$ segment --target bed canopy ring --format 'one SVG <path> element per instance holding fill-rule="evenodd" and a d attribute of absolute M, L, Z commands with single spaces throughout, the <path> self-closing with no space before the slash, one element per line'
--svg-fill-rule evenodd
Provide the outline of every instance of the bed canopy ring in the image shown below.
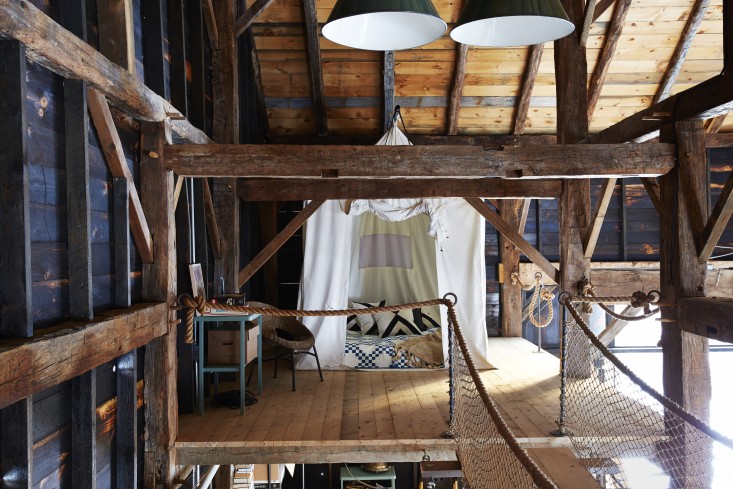
<path fill-rule="evenodd" d="M 443 296 L 443 300 L 448 302 L 450 304 L 445 304 L 448 305 L 453 306 L 457 305 L 457 295 L 452 292 L 448 292 Z M 453 298 L 453 300 L 450 299 L 451 295 Z"/>

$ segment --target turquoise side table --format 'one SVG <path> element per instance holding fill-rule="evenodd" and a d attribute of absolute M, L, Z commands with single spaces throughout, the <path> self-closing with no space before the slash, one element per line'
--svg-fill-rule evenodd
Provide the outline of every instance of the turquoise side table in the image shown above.
<path fill-rule="evenodd" d="M 258 393 L 262 394 L 262 318 L 260 314 L 252 314 L 248 315 L 220 316 L 198 316 L 193 319 L 198 331 L 199 348 L 198 391 L 198 400 L 200 415 L 204 415 L 204 373 L 209 372 L 238 372 L 240 387 L 240 414 L 244 415 L 245 391 L 245 368 L 247 363 L 246 352 L 246 321 L 256 321 L 259 327 L 257 337 L 257 361 L 258 383 Z M 205 333 L 205 323 L 234 322 L 239 323 L 240 339 L 240 355 L 238 364 L 228 364 L 206 365 L 204 359 L 206 334 Z"/>
<path fill-rule="evenodd" d="M 344 482 L 357 480 L 366 481 L 385 481 L 389 482 L 389 487 L 393 489 L 396 487 L 396 476 L 394 467 L 390 467 L 387 471 L 381 472 L 369 472 L 357 467 L 353 467 L 342 467 L 340 470 L 341 488 L 343 489 L 344 485 Z"/>

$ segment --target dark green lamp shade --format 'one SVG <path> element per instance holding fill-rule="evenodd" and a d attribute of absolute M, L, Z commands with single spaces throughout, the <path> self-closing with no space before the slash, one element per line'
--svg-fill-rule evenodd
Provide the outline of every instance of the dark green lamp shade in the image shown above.
<path fill-rule="evenodd" d="M 574 30 L 574 26 L 569 20 L 559 0 L 467 0 L 456 25 L 450 35 L 455 41 L 470 45 L 493 47 L 504 47 L 540 44 L 566 36 Z"/>
<path fill-rule="evenodd" d="M 358 49 L 381 51 L 409 49 L 429 43 L 441 37 L 447 29 L 447 25 L 438 15 L 437 11 L 430 0 L 338 0 L 322 30 L 323 36 L 336 43 Z"/>

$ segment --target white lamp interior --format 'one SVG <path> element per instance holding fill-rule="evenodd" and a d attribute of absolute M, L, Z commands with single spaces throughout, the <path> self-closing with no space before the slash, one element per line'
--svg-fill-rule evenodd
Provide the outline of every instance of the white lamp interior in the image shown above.
<path fill-rule="evenodd" d="M 540 44 L 566 36 L 573 31 L 574 25 L 569 21 L 555 17 L 533 16 L 506 16 L 471 22 L 457 27 L 452 30 L 450 36 L 456 41 L 467 45 L 501 47 L 507 47 Z"/>
<path fill-rule="evenodd" d="M 369 50 L 382 51 L 409 49 L 427 44 L 441 37 L 447 28 L 445 22 L 434 16 L 420 13 L 406 12 L 378 12 L 366 14 L 356 15 L 332 21 L 323 26 L 322 31 L 323 36 L 336 43 L 354 48 Z"/>

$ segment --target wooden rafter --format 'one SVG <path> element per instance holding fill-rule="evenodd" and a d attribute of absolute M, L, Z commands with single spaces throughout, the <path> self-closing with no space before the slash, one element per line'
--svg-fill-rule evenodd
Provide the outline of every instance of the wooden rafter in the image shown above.
<path fill-rule="evenodd" d="M 530 46 L 522 82 L 521 90 L 519 99 L 517 103 L 514 120 L 513 131 L 514 135 L 524 133 L 532 94 L 536 80 L 544 48 L 544 43 Z"/>
<path fill-rule="evenodd" d="M 394 70 L 395 56 L 395 51 L 385 51 L 383 55 L 383 88 L 384 98 L 383 109 L 384 113 L 383 124 L 383 132 L 387 131 L 391 124 L 393 115 L 395 108 L 394 78 L 395 74 Z"/>
<path fill-rule="evenodd" d="M 151 340 L 168 332 L 169 304 L 135 304 L 128 309 L 112 311 L 96 315 L 93 320 L 86 322 L 75 321 L 62 323 L 49 329 L 39 331 L 32 338 L 16 339 L 3 338 L 0 344 L 0 409 L 12 403 L 77 376 L 90 369 L 116 359 L 122 353 L 144 345 Z M 91 343 L 96 348 L 88 348 Z"/>
<path fill-rule="evenodd" d="M 458 119 L 461 103 L 461 97 L 465 80 L 468 45 L 459 42 L 456 48 L 456 57 L 449 101 L 449 108 L 447 114 L 447 135 L 453 135 L 457 134 L 458 126 Z"/>
<path fill-rule="evenodd" d="M 125 158 L 122 148 L 122 144 L 115 126 L 105 97 L 95 89 L 88 89 L 88 96 L 89 110 L 111 173 L 115 177 L 123 177 L 127 179 L 130 199 L 130 221 L 132 233 L 143 263 L 151 263 L 153 258 L 152 250 L 153 246 L 152 239 L 136 187 Z"/>
<path fill-rule="evenodd" d="M 559 279 L 559 271 L 535 248 L 520 235 L 514 227 L 510 225 L 495 212 L 489 208 L 487 204 L 480 198 L 466 198 L 465 200 L 511 242 L 547 275 L 552 278 L 556 283 Z"/>
<path fill-rule="evenodd" d="M 733 213 L 733 171 L 729 176 L 723 189 L 706 223 L 703 231 L 698 240 L 697 245 L 699 253 L 699 261 L 706 262 L 712 254 Z"/>
<path fill-rule="evenodd" d="M 346 178 L 332 179 L 247 178 L 238 180 L 237 191 L 240 198 L 250 201 L 287 201 L 316 199 L 393 198 L 448 197 L 526 198 L 530 197 L 544 199 L 557 198 L 560 193 L 561 182 L 557 180 L 510 180 L 494 178 L 426 179 L 413 178 L 409 179 L 396 178 L 384 179 L 350 179 Z"/>
<path fill-rule="evenodd" d="M 309 66 L 310 77 L 312 85 L 314 105 L 317 125 L 317 135 L 322 136 L 328 134 L 328 128 L 327 113 L 325 99 L 325 89 L 320 52 L 319 35 L 316 6 L 315 0 L 303 0 L 303 5 L 306 30 L 307 51 Z"/>
<path fill-rule="evenodd" d="M 208 36 L 211 49 L 218 49 L 218 30 L 216 22 L 213 4 L 213 0 L 202 0 L 202 8 Z"/>
<path fill-rule="evenodd" d="M 531 206 L 532 198 L 525 198 L 522 204 L 520 211 L 520 217 L 519 221 L 518 230 L 519 234 L 523 234 L 525 230 L 528 218 L 529 213 Z M 550 183 L 548 182 L 542 182 L 545 183 Z"/>
<path fill-rule="evenodd" d="M 671 59 L 664 74 L 654 98 L 654 103 L 658 102 L 668 97 L 675 83 L 697 31 L 704 17 L 705 12 L 710 0 L 696 0 Z"/>
<path fill-rule="evenodd" d="M 717 134 L 724 122 L 728 114 L 723 114 L 705 121 L 705 129 L 707 134 Z M 707 135 L 706 137 L 706 147 L 713 147 L 709 143 L 710 139 Z"/>
<path fill-rule="evenodd" d="M 212 253 L 215 259 L 222 259 L 222 251 L 221 240 L 214 206 L 209 184 L 207 179 L 203 179 L 203 192 L 204 200 L 205 216 L 209 238 L 212 248 Z"/>
<path fill-rule="evenodd" d="M 655 143 L 639 144 L 597 145 L 554 145 L 546 147 L 513 147 L 498 151 L 486 151 L 479 147 L 469 146 L 302 146 L 280 145 L 170 145 L 166 147 L 165 161 L 168 168 L 183 176 L 248 177 L 357 177 L 366 178 L 389 177 L 474 177 L 481 175 L 486 177 L 535 178 L 581 178 L 589 176 L 654 176 L 666 173 L 674 166 L 674 150 L 672 145 Z"/>
<path fill-rule="evenodd" d="M 618 0 L 613 14 L 612 19 L 607 31 L 603 47 L 590 81 L 588 91 L 588 119 L 591 119 L 602 90 L 608 70 L 616 50 L 617 45 L 623 29 L 626 16 L 631 4 L 631 0 Z"/>
<path fill-rule="evenodd" d="M 201 131 L 194 127 L 167 101 L 140 82 L 136 76 L 109 60 L 94 48 L 58 24 L 27 0 L 0 0 L 0 32 L 21 41 L 26 45 L 28 58 L 65 78 L 73 78 L 85 80 L 108 98 L 111 103 L 137 119 L 151 121 L 162 121 L 170 117 L 178 119 L 172 125 L 174 133 L 187 135 L 187 141 L 194 134 L 206 135 Z"/>
<path fill-rule="evenodd" d="M 274 255 L 282 246 L 305 222 L 326 200 L 321 199 L 311 201 L 305 208 L 286 225 L 284 229 L 273 238 L 252 260 L 249 264 L 239 271 L 238 278 L 238 286 L 241 288 L 268 259 Z"/>
<path fill-rule="evenodd" d="M 604 181 L 598 193 L 596 208 L 591 218 L 591 224 L 585 237 L 583 242 L 584 256 L 589 259 L 592 257 L 601 229 L 617 180 L 616 178 L 611 178 Z"/>
<path fill-rule="evenodd" d="M 593 22 L 594 22 L 609 9 L 611 5 L 613 5 L 616 0 L 598 0 L 594 10 L 593 17 Z"/>
<path fill-rule="evenodd" d="M 178 203 L 182 189 L 185 177 L 179 176 L 177 176 L 175 184 L 173 199 L 174 211 L 177 207 Z"/>
<path fill-rule="evenodd" d="M 257 0 L 236 20 L 234 28 L 235 36 L 238 37 L 242 35 L 251 25 L 257 18 L 260 15 L 272 4 L 273 0 Z M 213 0 L 206 0 L 209 1 Z"/>

